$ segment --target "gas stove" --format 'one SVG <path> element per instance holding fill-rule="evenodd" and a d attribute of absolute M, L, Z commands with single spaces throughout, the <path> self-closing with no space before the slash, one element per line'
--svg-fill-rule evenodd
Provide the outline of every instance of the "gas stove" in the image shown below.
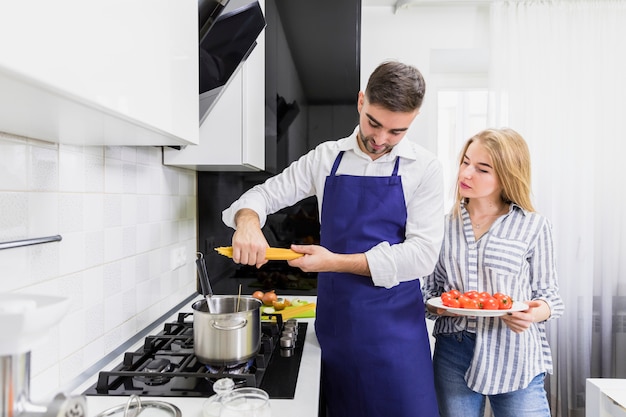
<path fill-rule="evenodd" d="M 244 386 L 261 388 L 266 391 L 271 399 L 294 399 L 295 391 L 308 323 L 297 323 L 297 333 L 294 346 L 287 348 L 281 347 L 280 338 L 284 326 L 280 315 L 276 315 L 274 320 L 261 322 L 261 346 L 255 357 L 244 363 L 231 366 L 209 366 L 202 363 L 195 356 L 193 346 L 193 314 L 181 312 L 175 320 L 164 324 L 163 328 L 158 334 L 147 336 L 144 340 L 143 346 L 136 350 L 124 353 L 122 362 L 110 371 L 101 371 L 95 384 L 85 391 L 84 395 L 105 396 L 128 396 L 132 395 L 162 397 L 208 397 L 214 394 L 213 383 L 221 378 L 230 378 L 234 380 L 236 389 Z"/>

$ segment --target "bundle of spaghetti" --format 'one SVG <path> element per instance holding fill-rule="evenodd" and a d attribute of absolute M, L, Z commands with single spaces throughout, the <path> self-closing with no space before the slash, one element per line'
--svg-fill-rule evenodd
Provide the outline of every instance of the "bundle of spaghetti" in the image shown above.
<path fill-rule="evenodd" d="M 266 248 L 266 260 L 291 260 L 296 259 L 304 255 L 289 249 L 283 248 Z M 233 254 L 233 247 L 218 247 L 214 249 L 220 254 L 232 258 Z"/>

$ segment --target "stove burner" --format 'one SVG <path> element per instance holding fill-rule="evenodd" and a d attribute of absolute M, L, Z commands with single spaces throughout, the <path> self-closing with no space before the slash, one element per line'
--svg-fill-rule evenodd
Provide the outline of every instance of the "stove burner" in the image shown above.
<path fill-rule="evenodd" d="M 162 358 L 158 359 L 152 359 L 144 366 L 137 371 L 146 372 L 155 375 L 147 375 L 135 376 L 134 378 L 149 386 L 154 386 L 166 384 L 171 378 L 165 374 L 172 370 L 172 363 L 167 359 Z"/>
<path fill-rule="evenodd" d="M 240 364 L 223 366 L 220 367 L 216 366 L 206 365 L 208 372 L 212 374 L 233 374 L 233 375 L 249 373 L 249 372 L 255 361 L 255 359 L 253 358 L 248 361 Z"/>
<path fill-rule="evenodd" d="M 208 397 L 214 393 L 213 384 L 221 378 L 232 378 L 237 387 L 255 387 L 263 389 L 274 399 L 293 399 L 304 345 L 307 323 L 298 323 L 298 338 L 291 357 L 284 357 L 278 342 L 283 328 L 281 316 L 277 315 L 276 322 L 261 322 L 262 339 L 259 351 L 255 357 L 241 364 L 234 366 L 217 365 L 208 367 L 196 358 L 193 347 L 193 321 L 186 320 L 194 313 L 179 313 L 178 320 L 166 323 L 159 333 L 144 337 L 144 343 L 137 350 L 124 352 L 122 361 L 114 369 L 99 372 L 97 382 L 83 393 L 87 395 L 131 395 L 175 397 Z"/>

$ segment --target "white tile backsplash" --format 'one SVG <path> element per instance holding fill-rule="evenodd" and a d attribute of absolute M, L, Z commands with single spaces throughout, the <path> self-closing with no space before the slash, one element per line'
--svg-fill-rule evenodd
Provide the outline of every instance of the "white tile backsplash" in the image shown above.
<path fill-rule="evenodd" d="M 84 228 L 84 223 L 83 212 L 84 214 L 83 194 L 79 193 L 60 193 L 58 197 L 58 232 L 62 234 L 82 231 Z"/>
<path fill-rule="evenodd" d="M 85 176 L 75 174 L 78 172 L 84 172 L 85 168 L 85 157 L 80 147 L 73 147 L 69 148 L 62 145 L 59 150 L 59 191 L 73 192 L 80 193 L 86 191 L 85 180 Z"/>
<path fill-rule="evenodd" d="M 3 241 L 9 241 L 18 240 L 20 236 L 24 236 L 28 231 L 28 193 L 20 192 L 3 192 L 0 201 L 0 238 Z"/>
<path fill-rule="evenodd" d="M 61 235 L 62 241 L 0 251 L 0 291 L 64 296 L 70 299 L 70 312 L 45 335 L 45 343 L 33 349 L 31 356 L 31 400 L 48 399 L 95 363 L 149 325 L 195 291 L 196 212 L 196 172 L 162 165 L 162 149 L 158 147 L 90 147 L 61 145 L 0 133 L 0 242 Z M 173 271 L 170 262 L 171 251 L 185 247 L 187 262 Z"/>
<path fill-rule="evenodd" d="M 26 212 L 28 216 L 28 234 L 35 236 L 45 236 L 56 235 L 60 233 L 59 202 L 63 194 L 51 192 L 28 192 L 28 211 Z M 80 230 L 83 228 L 79 226 L 76 230 Z M 80 194 L 73 194 L 80 198 Z M 77 204 L 82 205 L 82 202 Z M 82 219 L 82 213 L 80 215 Z"/>
<path fill-rule="evenodd" d="M 83 226 L 83 231 L 102 231 L 104 227 L 104 197 L 102 193 L 96 194 L 92 193 L 83 194 L 83 205 L 84 209 L 83 216 L 84 221 Z"/>
<path fill-rule="evenodd" d="M 74 273 L 87 268 L 85 261 L 85 234 L 81 231 L 79 232 L 65 233 L 61 235 L 63 239 L 58 243 L 59 247 L 59 274 L 64 275 Z"/>
<path fill-rule="evenodd" d="M 28 181 L 28 166 L 27 161 L 28 149 L 24 147 L 22 141 L 15 140 L 0 132 L 0 164 L 3 168 L 0 178 L 0 189 L 8 191 L 11 190 L 24 190 Z"/>
<path fill-rule="evenodd" d="M 30 146 L 30 157 L 28 162 L 29 172 L 29 181 L 28 185 L 30 191 L 58 191 L 58 146 L 54 145 L 43 145 L 42 147 L 41 142 L 36 146 Z"/>
<path fill-rule="evenodd" d="M 107 157 L 104 162 L 104 189 L 105 193 L 121 194 L 123 191 L 123 164 L 121 160 Z"/>

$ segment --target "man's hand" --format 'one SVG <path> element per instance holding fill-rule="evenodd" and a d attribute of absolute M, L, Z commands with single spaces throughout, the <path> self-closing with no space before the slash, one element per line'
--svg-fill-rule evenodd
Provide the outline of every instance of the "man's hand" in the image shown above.
<path fill-rule="evenodd" d="M 299 268 L 305 272 L 340 272 L 349 273 L 366 276 L 370 276 L 370 272 L 366 257 L 364 253 L 348 254 L 340 254 L 334 253 L 319 245 L 291 245 L 291 249 L 298 253 L 303 253 L 304 256 L 287 262 L 290 266 Z"/>
<path fill-rule="evenodd" d="M 305 272 L 326 272 L 331 271 L 330 266 L 332 262 L 332 257 L 334 254 L 322 246 L 314 245 L 291 245 L 291 249 L 298 253 L 302 253 L 306 255 L 287 262 L 290 266 L 299 268 Z"/>
<path fill-rule="evenodd" d="M 248 209 L 242 209 L 237 212 L 235 218 L 236 230 L 233 235 L 232 243 L 233 249 L 233 262 L 246 265 L 254 265 L 258 268 L 268 262 L 265 258 L 266 250 L 269 246 L 261 230 L 259 218 L 255 211 Z"/>

